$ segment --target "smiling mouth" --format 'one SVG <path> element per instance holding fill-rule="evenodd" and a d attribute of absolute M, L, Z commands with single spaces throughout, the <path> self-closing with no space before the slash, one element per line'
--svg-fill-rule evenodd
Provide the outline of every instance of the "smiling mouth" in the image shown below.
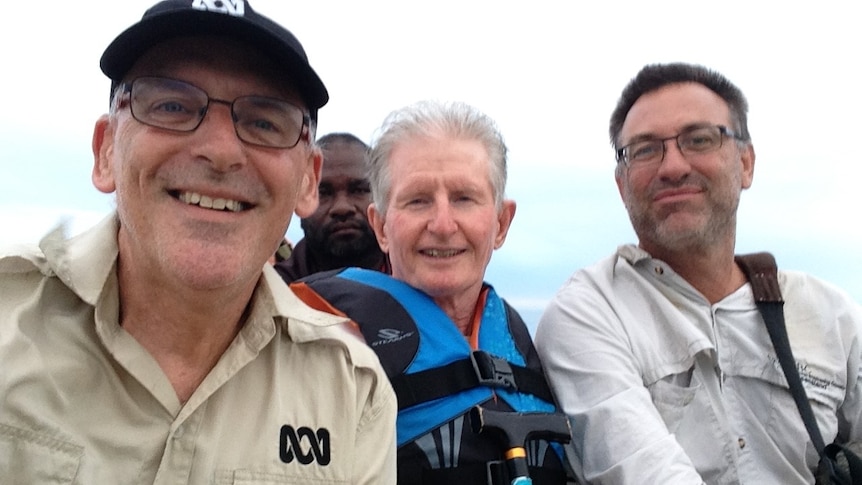
<path fill-rule="evenodd" d="M 700 193 L 704 190 L 699 187 L 687 185 L 688 186 L 683 186 L 671 188 L 667 188 L 660 190 L 654 194 L 654 199 L 657 200 L 680 198 L 689 197 Z"/>
<path fill-rule="evenodd" d="M 446 258 L 455 256 L 462 253 L 464 250 L 454 249 L 428 249 L 419 251 L 421 254 L 435 258 Z"/>
<path fill-rule="evenodd" d="M 194 205 L 203 208 L 222 211 L 237 212 L 243 211 L 247 208 L 246 204 L 235 200 L 220 198 L 214 198 L 193 192 L 186 192 L 172 191 L 171 195 L 182 202 L 190 205 Z"/>

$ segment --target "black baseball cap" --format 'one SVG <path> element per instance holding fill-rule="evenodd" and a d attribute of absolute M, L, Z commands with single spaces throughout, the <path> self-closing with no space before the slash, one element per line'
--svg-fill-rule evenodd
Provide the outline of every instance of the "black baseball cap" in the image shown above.
<path fill-rule="evenodd" d="M 147 10 L 140 21 L 127 29 L 114 39 L 104 52 L 100 61 L 101 70 L 112 80 L 112 91 L 139 58 L 148 50 L 157 44 L 175 37 L 193 35 L 214 35 L 234 38 L 255 47 L 275 61 L 276 65 L 299 92 L 314 120 L 318 109 L 327 103 L 329 96 L 326 88 L 309 63 L 303 47 L 293 34 L 272 20 L 254 11 L 248 1 L 240 0 L 163 0 Z"/>

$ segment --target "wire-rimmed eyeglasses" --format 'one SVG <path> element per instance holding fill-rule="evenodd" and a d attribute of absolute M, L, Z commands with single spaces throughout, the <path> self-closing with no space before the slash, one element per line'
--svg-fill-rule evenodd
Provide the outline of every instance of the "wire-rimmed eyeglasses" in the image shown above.
<path fill-rule="evenodd" d="M 648 139 L 636 141 L 617 150 L 616 155 L 617 161 L 629 167 L 636 166 L 643 166 L 662 162 L 666 152 L 666 142 L 670 140 L 676 140 L 676 144 L 683 156 L 699 155 L 711 152 L 720 148 L 724 137 L 729 137 L 738 140 L 744 140 L 741 136 L 723 125 L 708 125 L 691 128 L 676 135 L 660 139 Z"/>
<path fill-rule="evenodd" d="M 293 148 L 302 139 L 308 137 L 309 115 L 301 108 L 289 102 L 280 99 L 262 96 L 242 96 L 231 101 L 212 98 L 202 89 L 187 82 L 161 77 L 139 77 L 130 82 L 122 84 L 120 88 L 123 94 L 128 94 L 131 114 L 137 121 L 150 126 L 178 132 L 192 132 L 200 126 L 212 102 L 229 106 L 236 133 L 239 139 L 251 145 L 275 148 Z"/>

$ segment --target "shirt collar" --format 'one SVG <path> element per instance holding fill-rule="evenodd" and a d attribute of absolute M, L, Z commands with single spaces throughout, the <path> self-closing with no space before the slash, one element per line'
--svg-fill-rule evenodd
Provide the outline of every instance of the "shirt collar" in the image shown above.
<path fill-rule="evenodd" d="M 39 244 L 49 266 L 61 281 L 84 301 L 91 305 L 95 306 L 103 289 L 115 266 L 118 253 L 117 236 L 119 222 L 115 211 L 92 228 L 72 238 L 66 238 L 67 224 L 62 224 L 47 234 Z"/>

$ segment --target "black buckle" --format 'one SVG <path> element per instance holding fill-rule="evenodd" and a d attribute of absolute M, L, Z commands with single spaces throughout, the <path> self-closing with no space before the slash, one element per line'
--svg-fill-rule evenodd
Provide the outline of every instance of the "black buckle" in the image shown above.
<path fill-rule="evenodd" d="M 486 462 L 486 469 L 487 485 L 506 485 L 507 476 L 505 462 L 501 460 L 494 460 Z"/>
<path fill-rule="evenodd" d="M 517 387 L 511 366 L 506 360 L 492 356 L 484 351 L 473 351 L 470 356 L 471 362 L 475 371 L 480 385 L 498 388 L 505 388 L 513 390 L 517 390 Z"/>

